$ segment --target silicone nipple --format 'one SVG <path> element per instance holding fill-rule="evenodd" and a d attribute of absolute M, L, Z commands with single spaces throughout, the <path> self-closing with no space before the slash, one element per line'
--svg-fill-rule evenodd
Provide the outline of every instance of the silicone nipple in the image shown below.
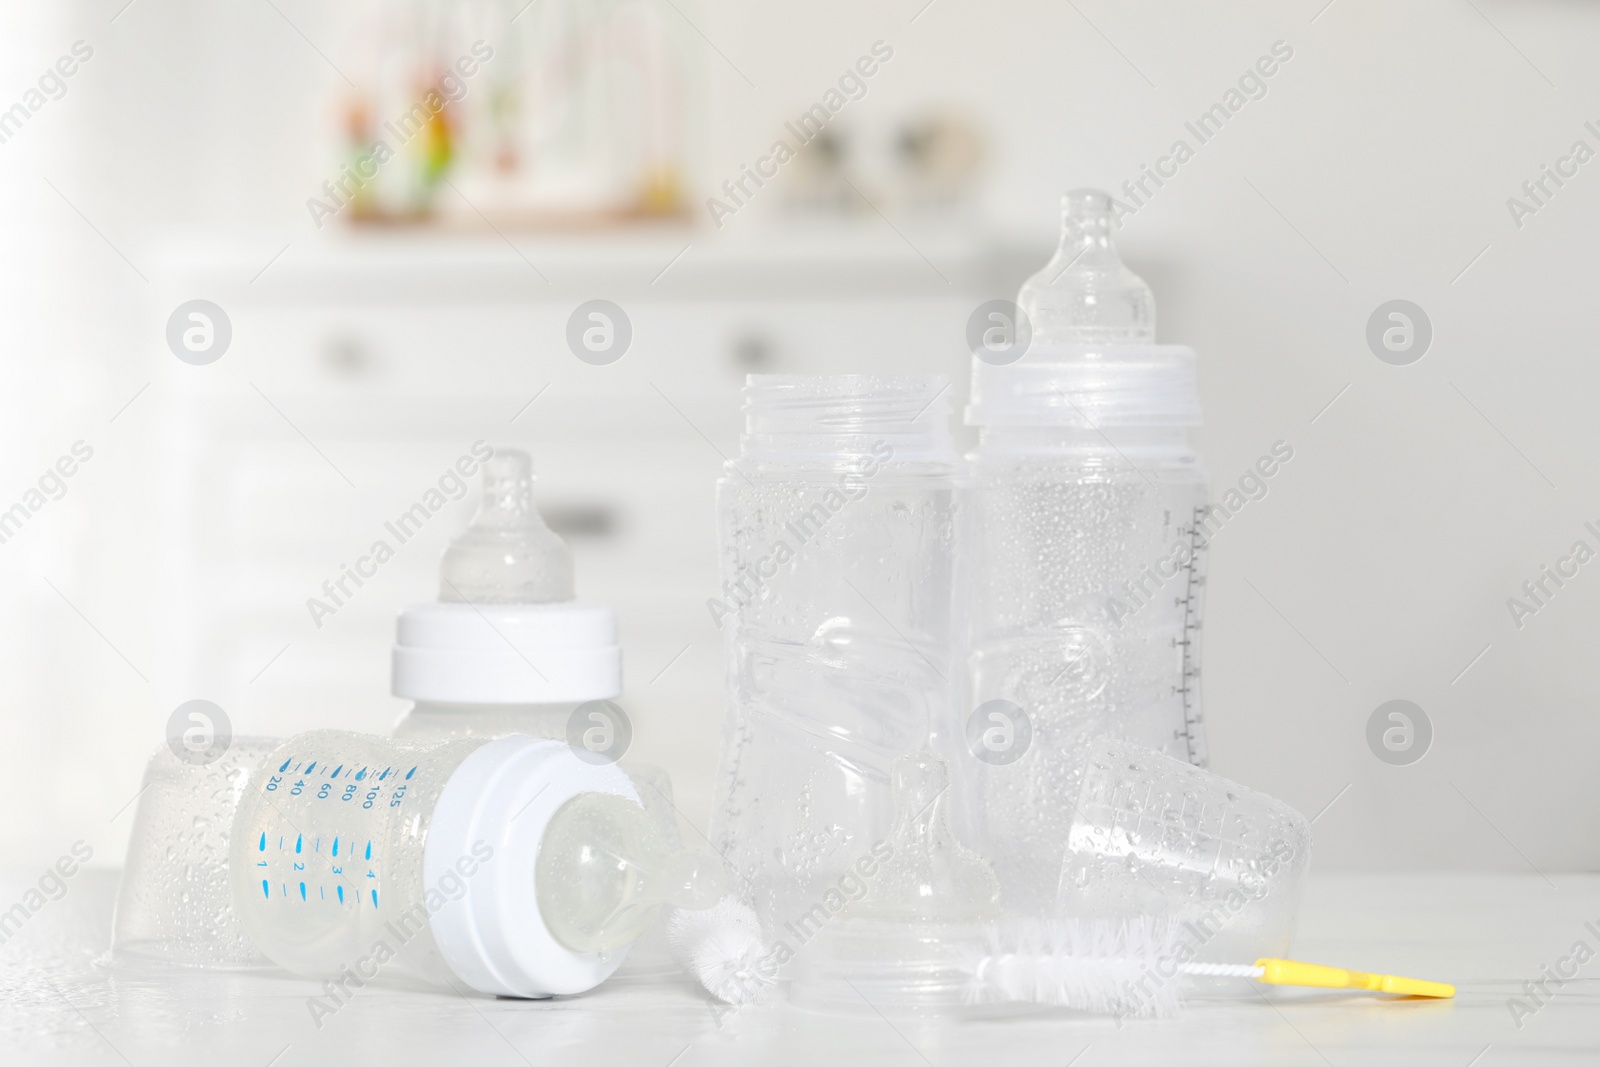
<path fill-rule="evenodd" d="M 949 826 L 947 807 L 949 772 L 946 761 L 927 753 L 908 753 L 896 759 L 892 773 L 895 820 L 888 844 L 893 851 L 872 880 L 867 896 L 851 910 L 852 914 L 881 921 L 904 922 L 977 922 L 995 916 L 1001 888 L 989 864 L 957 839 Z"/>
<path fill-rule="evenodd" d="M 728 881 L 721 862 L 705 854 L 670 849 L 647 811 L 628 799 L 610 794 L 584 793 L 567 802 L 555 814 L 545 832 L 536 865 L 538 907 L 548 929 L 564 946 L 579 952 L 609 951 L 628 945 L 646 932 L 663 906 L 692 910 L 708 909 L 728 894 Z"/>
<path fill-rule="evenodd" d="M 1065 345 L 1104 344 L 1151 344 L 1155 337 L 1154 297 L 1148 285 L 1121 262 L 1113 243 L 1112 197 L 1100 190 L 1078 189 L 1063 195 L 1060 245 L 1047 265 L 1022 285 L 1017 302 L 1032 324 L 1034 344 Z"/>
<path fill-rule="evenodd" d="M 572 552 L 562 539 L 545 525 L 532 500 L 532 461 L 526 452 L 499 449 L 484 465 L 484 489 L 481 505 L 471 524 L 445 551 L 441 564 L 440 601 L 483 603 L 543 603 L 573 599 Z"/>

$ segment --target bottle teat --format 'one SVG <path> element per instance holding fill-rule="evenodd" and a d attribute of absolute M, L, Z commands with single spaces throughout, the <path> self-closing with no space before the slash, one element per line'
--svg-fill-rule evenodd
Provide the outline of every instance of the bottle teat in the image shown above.
<path fill-rule="evenodd" d="M 889 841 L 893 856 L 884 861 L 865 898 L 850 910 L 856 916 L 890 922 L 961 922 L 985 920 L 996 915 L 1001 886 L 988 863 L 958 840 L 948 824 L 949 767 L 943 759 L 926 752 L 901 755 L 894 763 L 892 777 L 895 822 Z"/>
<path fill-rule="evenodd" d="M 1149 286 L 1121 262 L 1113 243 L 1112 196 L 1100 190 L 1078 189 L 1063 195 L 1060 244 L 1050 262 L 1022 285 L 1017 302 L 1031 323 L 1033 343 L 1045 345 L 1124 344 L 1153 344 L 1155 336 L 1154 298 Z"/>
<path fill-rule="evenodd" d="M 580 952 L 604 952 L 624 947 L 643 935 L 664 905 L 696 911 L 711 907 L 728 894 L 728 881 L 721 862 L 706 854 L 669 848 L 652 818 L 639 805 L 623 797 L 601 793 L 584 793 L 567 802 L 552 818 L 540 846 L 535 875 L 539 911 L 550 932 L 567 948 Z"/>
<path fill-rule="evenodd" d="M 450 602 L 531 604 L 571 600 L 574 595 L 572 554 L 565 542 L 546 525 L 533 503 L 532 484 L 534 479 L 531 458 L 523 451 L 499 449 L 484 465 L 483 502 L 468 528 L 448 546 L 441 563 L 440 601 Z"/>

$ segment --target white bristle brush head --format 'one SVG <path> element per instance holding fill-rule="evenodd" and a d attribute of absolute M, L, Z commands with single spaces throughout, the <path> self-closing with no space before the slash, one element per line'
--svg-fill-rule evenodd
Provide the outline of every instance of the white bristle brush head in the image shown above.
<path fill-rule="evenodd" d="M 1149 918 L 1125 921 L 1063 920 L 1014 922 L 989 927 L 985 946 L 964 953 L 959 965 L 969 978 L 965 996 L 969 1004 L 1034 1003 L 1122 1017 L 1167 1017 L 1177 1012 L 1179 975 L 1173 952 L 1178 939 L 1173 923 Z"/>
<path fill-rule="evenodd" d="M 729 1004 L 744 1004 L 758 999 L 770 983 L 770 977 L 760 973 L 760 962 L 765 953 L 759 922 L 753 910 L 735 897 L 724 898 L 711 908 L 702 910 L 675 910 L 668 918 L 666 932 L 670 952 L 680 967 L 697 979 L 711 995 Z"/>

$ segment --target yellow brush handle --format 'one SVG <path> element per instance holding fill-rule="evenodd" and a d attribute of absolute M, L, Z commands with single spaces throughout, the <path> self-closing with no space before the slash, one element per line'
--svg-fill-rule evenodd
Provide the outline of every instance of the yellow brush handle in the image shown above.
<path fill-rule="evenodd" d="M 1256 961 L 1255 966 L 1263 968 L 1263 974 L 1259 980 L 1268 984 L 1329 988 L 1369 990 L 1398 995 L 1437 998 L 1451 998 L 1456 994 L 1454 985 L 1390 975 L 1374 974 L 1282 959 L 1264 958 Z"/>

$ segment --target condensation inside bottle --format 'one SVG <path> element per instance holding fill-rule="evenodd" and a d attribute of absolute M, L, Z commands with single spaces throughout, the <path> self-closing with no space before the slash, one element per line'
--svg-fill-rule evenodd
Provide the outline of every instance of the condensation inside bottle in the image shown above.
<path fill-rule="evenodd" d="M 1017 302 L 1031 323 L 1034 345 L 1149 344 L 1155 340 L 1155 306 L 1151 288 L 1123 264 L 1111 239 L 1115 228 L 1111 195 L 1099 190 L 1077 189 L 1062 196 L 1060 243 L 1050 262 L 1022 285 Z"/>
<path fill-rule="evenodd" d="M 451 602 L 528 604 L 567 601 L 574 597 L 572 552 L 563 540 L 546 525 L 533 502 L 533 462 L 526 452 L 499 449 L 484 465 L 484 487 L 481 505 L 468 529 L 448 546 L 441 564 L 440 601 Z"/>

